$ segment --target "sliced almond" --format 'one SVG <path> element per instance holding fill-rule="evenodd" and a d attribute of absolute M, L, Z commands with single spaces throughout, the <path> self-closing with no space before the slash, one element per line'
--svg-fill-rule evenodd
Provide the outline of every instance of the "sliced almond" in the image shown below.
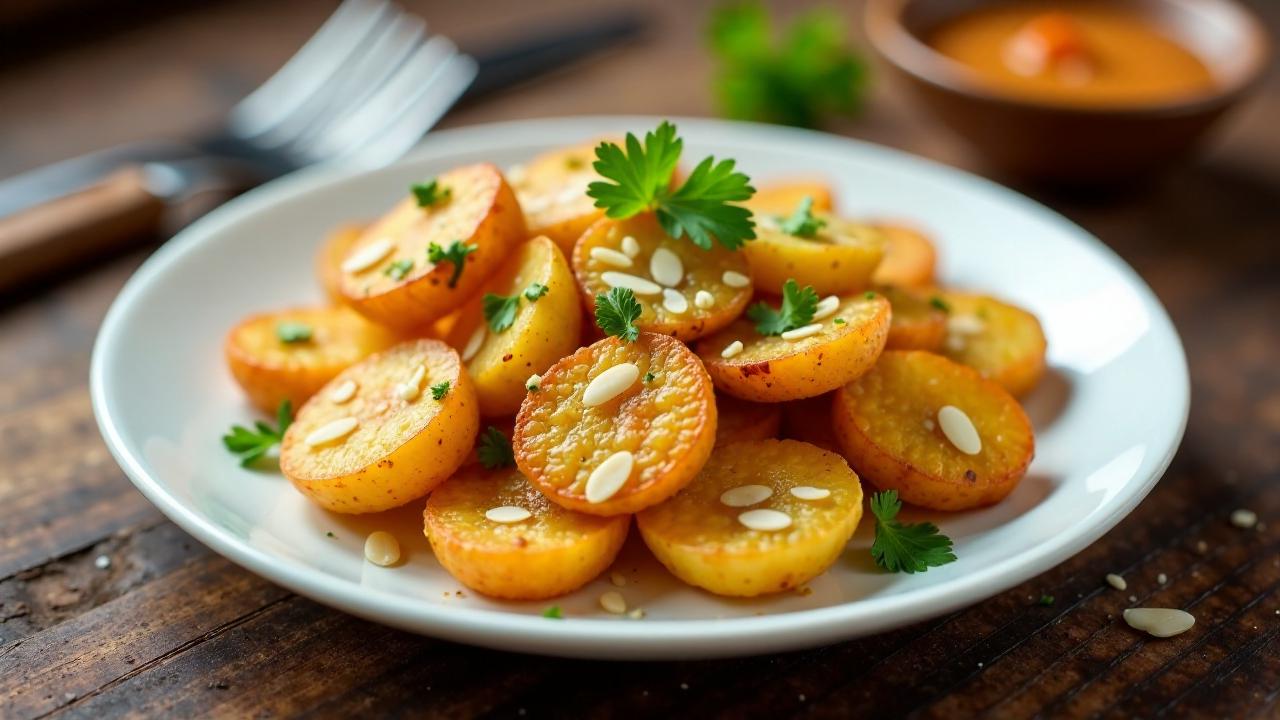
<path fill-rule="evenodd" d="M 674 314 L 683 314 L 689 310 L 689 303 L 683 294 L 676 290 L 666 287 L 663 291 L 663 307 L 670 312 Z"/>
<path fill-rule="evenodd" d="M 1147 633 L 1155 637 L 1162 638 L 1171 637 L 1185 632 L 1193 627 L 1195 623 L 1195 617 L 1189 613 L 1179 609 L 1157 608 L 1130 608 L 1124 610 L 1123 615 L 1125 622 L 1133 628 Z"/>
<path fill-rule="evenodd" d="M 590 257 L 598 261 L 620 268 L 631 268 L 633 264 L 632 258 L 623 253 L 613 249 L 604 247 L 593 247 L 590 252 Z"/>
<path fill-rule="evenodd" d="M 787 514 L 773 509 L 754 509 L 741 513 L 738 517 L 738 521 L 744 526 L 752 530 L 769 532 L 782 530 L 792 526 L 792 518 Z"/>
<path fill-rule="evenodd" d="M 605 369 L 589 382 L 583 393 L 583 404 L 589 407 L 598 406 L 613 399 L 633 385 L 640 376 L 640 369 L 634 363 L 621 363 Z"/>
<path fill-rule="evenodd" d="M 939 409 L 937 416 L 939 425 L 943 433 L 951 444 L 964 454 L 975 455 L 981 452 L 982 446 L 981 438 L 969 417 L 964 411 L 954 406 L 946 405 Z"/>
<path fill-rule="evenodd" d="M 465 362 L 469 362 L 479 351 L 487 335 L 487 330 L 484 324 L 480 324 L 470 337 L 462 352 L 461 359 Z"/>
<path fill-rule="evenodd" d="M 736 271 L 729 270 L 723 272 L 721 279 L 724 284 L 730 287 L 739 288 L 747 287 L 751 282 L 748 276 Z"/>
<path fill-rule="evenodd" d="M 485 517 L 489 520 L 493 522 L 506 524 L 511 523 L 517 523 L 528 519 L 533 516 L 527 509 L 516 506 L 499 506 L 488 509 L 485 513 Z"/>
<path fill-rule="evenodd" d="M 357 383 L 353 380 L 348 379 L 341 383 L 330 393 L 329 398 L 334 404 L 342 404 L 351 400 L 355 395 L 358 389 Z"/>
<path fill-rule="evenodd" d="M 309 434 L 304 441 L 308 446 L 316 447 L 333 443 L 350 435 L 359 426 L 359 421 L 353 417 L 340 417 L 320 427 Z"/>
<path fill-rule="evenodd" d="M 796 486 L 790 489 L 790 494 L 798 499 L 809 501 L 814 501 L 828 498 L 831 494 L 830 489 L 807 486 Z"/>
<path fill-rule="evenodd" d="M 341 266 L 341 270 L 346 273 L 353 274 L 362 272 L 374 266 L 390 254 L 396 245 L 388 238 L 380 238 L 359 248 L 346 258 Z"/>
<path fill-rule="evenodd" d="M 601 274 L 601 280 L 611 287 L 622 288 L 631 290 L 638 295 L 659 295 L 663 288 L 650 280 L 633 275 L 614 271 L 606 271 Z"/>
<path fill-rule="evenodd" d="M 594 504 L 606 501 L 616 494 L 627 482 L 632 472 L 634 465 L 634 455 L 628 451 L 617 451 L 598 466 L 590 475 L 586 483 L 585 496 L 588 502 Z"/>
<path fill-rule="evenodd" d="M 732 488 L 725 491 L 719 497 L 720 502 L 729 507 L 747 507 L 763 501 L 772 496 L 773 490 L 768 486 L 756 484 L 749 484 Z"/>
<path fill-rule="evenodd" d="M 651 256 L 649 266 L 651 276 L 656 282 L 669 287 L 677 287 L 683 279 L 684 275 L 683 263 L 675 253 L 664 247 L 658 247 Z"/>

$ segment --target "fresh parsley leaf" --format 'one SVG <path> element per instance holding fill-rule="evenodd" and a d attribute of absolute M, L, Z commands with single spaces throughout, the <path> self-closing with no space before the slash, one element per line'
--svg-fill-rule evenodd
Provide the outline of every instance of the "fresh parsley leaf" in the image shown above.
<path fill-rule="evenodd" d="M 233 425 L 228 433 L 222 437 L 223 444 L 229 451 L 239 457 L 241 466 L 247 467 L 265 455 L 267 451 L 280 442 L 286 430 L 292 422 L 292 407 L 289 400 L 283 400 L 279 406 L 277 412 L 277 426 L 273 428 L 265 422 L 256 421 L 252 430 L 239 425 Z"/>
<path fill-rule="evenodd" d="M 519 305 L 520 295 L 503 296 L 492 293 L 486 293 L 482 300 L 483 316 L 493 332 L 500 333 L 511 327 L 514 322 Z"/>
<path fill-rule="evenodd" d="M 451 189 L 440 185 L 435 178 L 426 183 L 411 185 L 411 192 L 415 196 L 418 206 L 422 208 L 429 207 L 437 203 L 450 199 L 451 195 Z"/>
<path fill-rule="evenodd" d="M 722 112 L 730 117 L 814 128 L 827 115 L 855 115 L 860 108 L 867 86 L 867 64 L 853 48 L 844 30 L 851 23 L 832 9 L 818 9 L 799 15 L 782 33 L 776 33 L 769 13 L 760 1 L 721 3 L 713 12 L 708 31 L 709 45 L 719 64 L 714 81 L 718 103 Z"/>
<path fill-rule="evenodd" d="M 435 243 L 430 243 L 428 250 L 428 260 L 435 265 L 442 262 L 449 262 L 453 264 L 453 272 L 448 283 L 448 287 L 452 288 L 456 286 L 458 280 L 461 276 L 464 269 L 466 257 L 477 250 L 477 246 L 465 244 L 461 240 L 456 240 L 446 249 Z"/>
<path fill-rule="evenodd" d="M 643 377 L 643 383 L 648 383 L 652 382 L 655 378 L 655 374 L 651 371 L 645 373 Z"/>
<path fill-rule="evenodd" d="M 486 469 L 495 469 L 515 465 L 514 454 L 509 439 L 499 430 L 493 426 L 488 426 L 486 430 L 481 434 L 478 449 L 479 460 Z"/>
<path fill-rule="evenodd" d="M 555 619 L 563 619 L 563 613 L 560 607 L 561 606 L 553 605 L 548 607 L 543 611 L 542 615 L 544 618 Z"/>
<path fill-rule="evenodd" d="M 634 323 L 640 316 L 643 310 L 630 289 L 614 287 L 606 294 L 598 294 L 595 299 L 596 324 L 607 334 L 619 337 L 625 341 L 630 342 L 637 340 L 639 330 Z"/>
<path fill-rule="evenodd" d="M 945 313 L 950 313 L 951 308 L 949 304 L 939 296 L 932 296 L 929 301 L 930 305 L 939 310 Z"/>
<path fill-rule="evenodd" d="M 901 507 L 896 490 L 890 490 L 874 494 L 869 504 L 876 519 L 875 536 L 871 549 L 872 556 L 877 565 L 891 572 L 915 573 L 955 561 L 956 557 L 952 551 L 952 540 L 941 533 L 933 523 L 926 522 L 909 525 L 903 525 L 895 519 Z"/>
<path fill-rule="evenodd" d="M 1052 606 L 1055 602 L 1055 598 L 1051 595 L 1044 594 L 1039 597 L 1038 604 L 1042 606 Z"/>
<path fill-rule="evenodd" d="M 604 180 L 591 183 L 586 192 L 610 218 L 625 219 L 646 211 L 654 211 L 665 232 L 676 239 L 686 236 L 699 247 L 710 250 L 714 239 L 730 249 L 737 249 L 746 241 L 755 237 L 751 211 L 734 203 L 749 199 L 755 192 L 746 175 L 736 171 L 733 159 L 716 162 L 713 156 L 703 159 L 680 187 L 672 191 L 671 180 L 682 152 L 684 142 L 677 136 L 674 124 L 663 121 L 656 130 L 646 133 L 643 144 L 630 132 L 624 141 L 625 149 L 614 143 L 602 142 L 596 149 L 597 160 L 593 166 Z"/>
<path fill-rule="evenodd" d="M 864 294 L 864 298 L 869 300 L 874 299 L 878 294 L 874 291 L 868 291 Z"/>
<path fill-rule="evenodd" d="M 402 259 L 391 262 L 383 273 L 398 281 L 403 280 L 412 269 L 414 265 L 414 261 L 410 259 Z"/>
<path fill-rule="evenodd" d="M 313 329 L 309 324 L 298 322 L 279 322 L 276 327 L 276 334 L 279 340 L 284 343 L 289 344 L 308 342 L 313 339 Z"/>
<path fill-rule="evenodd" d="M 816 310 L 819 298 L 812 286 L 805 286 L 802 290 L 794 279 L 788 279 L 783 286 L 783 296 L 780 309 L 776 310 L 768 303 L 761 301 L 750 307 L 747 312 L 748 318 L 756 322 L 756 331 L 763 335 L 780 335 L 784 332 L 801 327 L 810 323 Z"/>
<path fill-rule="evenodd" d="M 526 289 L 523 294 L 527 300 L 534 303 L 549 292 L 549 287 L 541 283 L 533 282 Z"/>
<path fill-rule="evenodd" d="M 431 386 L 430 387 L 430 391 L 433 399 L 437 401 L 442 400 L 447 395 L 451 388 L 451 384 L 450 381 L 444 381 Z"/>
<path fill-rule="evenodd" d="M 809 196 L 804 196 L 790 217 L 784 218 L 779 218 L 779 225 L 781 230 L 790 235 L 803 238 L 812 238 L 816 236 L 817 232 L 827 224 L 826 220 L 819 218 L 812 213 L 813 198 Z"/>
<path fill-rule="evenodd" d="M 839 325 L 843 325 L 847 322 L 843 319 L 845 318 L 837 317 L 833 319 L 833 324 Z"/>

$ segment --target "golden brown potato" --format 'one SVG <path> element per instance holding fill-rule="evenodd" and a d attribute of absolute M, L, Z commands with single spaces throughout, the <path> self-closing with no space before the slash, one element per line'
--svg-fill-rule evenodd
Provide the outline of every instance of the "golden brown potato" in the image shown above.
<path fill-rule="evenodd" d="M 513 468 L 487 470 L 473 466 L 458 473 L 431 494 L 424 512 L 424 531 L 439 562 L 464 585 L 488 596 L 518 600 L 537 600 L 555 597 L 573 591 L 595 578 L 613 562 L 627 535 L 631 519 L 627 516 L 600 517 L 576 513 L 558 506 L 536 491 L 519 471 Z"/>
<path fill-rule="evenodd" d="M 761 184 L 754 195 L 744 204 L 758 215 L 773 215 L 786 216 L 792 213 L 802 200 L 807 197 L 812 201 L 812 211 L 830 213 L 833 209 L 833 194 L 830 186 L 826 181 L 815 179 L 794 179 Z"/>
<path fill-rule="evenodd" d="M 423 496 L 462 465 L 473 447 L 479 423 L 475 390 L 456 352 L 441 341 L 425 339 L 406 342 L 366 359 L 342 372 L 304 405 L 281 441 L 280 469 L 298 489 L 324 509 L 342 513 L 367 513 L 391 509 Z"/>
<path fill-rule="evenodd" d="M 368 228 L 343 261 L 341 291 L 344 301 L 366 316 L 382 324 L 403 329 L 421 328 L 444 316 L 472 297 L 518 245 L 527 239 L 523 216 L 511 189 L 493 164 L 476 164 L 448 171 L 434 180 L 447 194 L 424 208 L 413 194 Z M 432 260 L 431 247 L 448 250 L 457 242 L 459 248 L 472 248 L 458 267 L 458 257 Z"/>
<path fill-rule="evenodd" d="M 1027 311 L 989 296 L 955 291 L 939 291 L 939 295 L 948 308 L 947 333 L 942 352 L 951 359 L 974 368 L 982 375 L 997 382 L 1016 396 L 1024 395 L 1036 386 L 1046 370 L 1046 339 L 1038 319 Z"/>
<path fill-rule="evenodd" d="M 812 286 L 821 295 L 835 294 L 841 295 L 865 290 L 870 286 L 872 276 L 884 253 L 884 236 L 871 226 L 855 223 L 822 213 L 814 214 L 826 224 L 811 238 L 793 236 L 779 229 L 777 218 L 769 215 L 756 215 L 757 237 L 743 246 L 756 287 L 775 293 L 787 279 L 794 279 L 802 286 Z"/>
<path fill-rule="evenodd" d="M 518 466 L 537 488 L 562 507 L 597 515 L 629 514 L 664 500 L 692 480 L 712 450 L 716 433 L 716 408 L 711 381 L 698 358 L 678 339 L 642 332 L 634 343 L 609 337 L 564 358 L 542 375 L 538 391 L 528 393 L 518 414 L 513 445 Z"/>
<path fill-rule="evenodd" d="M 717 449 L 696 479 L 671 499 L 637 515 L 638 527 L 646 544 L 666 568 L 683 581 L 721 595 L 749 597 L 795 588 L 822 573 L 837 559 L 856 528 L 862 513 L 862 491 L 857 476 L 840 456 L 794 440 L 766 440 L 728 445 Z"/>
<path fill-rule="evenodd" d="M 345 308 L 304 308 L 256 315 L 246 319 L 230 331 L 224 343 L 224 355 L 232 374 L 255 406 L 273 415 L 282 401 L 289 400 L 295 410 L 340 372 L 363 358 L 392 346 L 399 340 L 396 335 Z"/>
<path fill-rule="evenodd" d="M 757 332 L 755 323 L 746 318 L 739 319 L 727 328 L 697 344 L 697 351 L 713 380 L 717 389 L 740 398 L 756 402 L 779 402 L 816 396 L 833 390 L 869 371 L 884 347 L 890 327 L 890 306 L 882 295 L 867 293 L 825 301 L 835 308 L 829 315 L 814 320 L 814 334 L 794 339 L 783 336 L 766 336 Z M 741 349 L 734 355 L 735 343 L 740 343 Z"/>
<path fill-rule="evenodd" d="M 1034 438 L 1028 418 L 1016 400 L 1004 388 L 979 376 L 977 371 L 924 351 L 886 351 L 871 372 L 837 391 L 833 414 L 837 434 L 851 464 L 863 478 L 881 489 L 896 489 L 904 501 L 935 510 L 961 510 L 992 504 L 1004 498 L 1024 475 L 1034 453 Z"/>
<path fill-rule="evenodd" d="M 778 404 L 782 413 L 780 437 L 806 442 L 828 451 L 843 454 L 843 450 L 834 432 L 831 409 L 836 393 L 832 392 L 817 396 Z"/>
<path fill-rule="evenodd" d="M 872 282 L 882 285 L 896 285 L 906 287 L 924 287 L 934 284 L 936 269 L 936 251 L 932 243 L 922 232 L 906 226 L 895 224 L 876 224 L 875 228 L 880 231 L 885 240 L 884 258 L 873 274 Z"/>
<path fill-rule="evenodd" d="M 888 286 L 881 286 L 876 289 L 889 300 L 892 310 L 890 329 L 886 349 L 913 349 L 939 351 L 945 339 L 947 315 L 942 308 L 946 306 L 933 294 L 911 288 Z"/>
<path fill-rule="evenodd" d="M 589 313 L 593 307 L 595 295 L 607 293 L 619 282 L 628 282 L 641 306 L 642 313 L 636 324 L 641 330 L 691 340 L 712 333 L 733 321 L 750 301 L 752 290 L 746 258 L 741 252 L 731 251 L 717 244 L 711 250 L 703 250 L 687 240 L 674 240 L 664 232 L 652 214 L 644 213 L 625 220 L 601 219 L 575 245 L 572 262 Z M 634 239 L 634 244 L 623 239 Z"/>
<path fill-rule="evenodd" d="M 594 148 L 602 141 L 597 140 L 543 153 L 524 165 L 512 167 L 507 176 L 519 200 L 530 235 L 545 235 L 558 245 L 567 258 L 572 254 L 575 242 L 594 222 L 603 216 L 604 210 L 595 207 L 593 199 L 586 195 L 587 186 L 592 182 L 602 180 L 592 167 L 595 160 Z"/>
<path fill-rule="evenodd" d="M 459 351 L 475 384 L 482 416 L 514 415 L 526 393 L 526 382 L 532 374 L 543 372 L 555 362 L 578 348 L 581 309 L 576 284 L 567 262 L 557 246 L 546 237 L 538 237 L 520 246 L 486 284 L 481 294 L 462 308 L 447 337 L 448 342 Z M 515 299 L 516 308 L 509 327 L 498 331 L 484 317 L 483 306 L 490 295 Z"/>
<path fill-rule="evenodd" d="M 349 254 L 351 249 L 363 234 L 366 224 L 349 223 L 335 228 L 326 238 L 316 255 L 316 273 L 321 285 L 330 301 L 340 305 L 344 302 L 341 291 L 342 275 L 341 265 Z"/>
<path fill-rule="evenodd" d="M 717 420 L 716 447 L 737 442 L 769 439 L 777 436 L 781 421 L 781 410 L 778 404 L 748 402 L 723 393 L 716 393 Z"/>

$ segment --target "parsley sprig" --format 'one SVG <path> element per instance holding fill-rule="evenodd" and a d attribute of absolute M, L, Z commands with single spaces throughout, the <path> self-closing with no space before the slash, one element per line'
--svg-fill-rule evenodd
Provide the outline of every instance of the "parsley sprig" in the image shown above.
<path fill-rule="evenodd" d="M 443 381 L 429 387 L 433 400 L 440 401 L 447 395 L 451 388 L 451 381 Z"/>
<path fill-rule="evenodd" d="M 411 186 L 411 191 L 415 198 L 419 207 L 426 208 L 451 198 L 451 189 L 439 184 L 438 180 L 433 178 L 426 183 L 415 184 Z"/>
<path fill-rule="evenodd" d="M 784 332 L 804 326 L 811 322 L 815 313 L 819 299 L 816 292 L 812 286 L 799 287 L 795 279 L 788 279 L 783 286 L 783 294 L 781 306 L 777 311 L 769 304 L 763 301 L 756 303 L 747 310 L 747 316 L 756 323 L 756 330 L 762 335 L 780 335 Z"/>
<path fill-rule="evenodd" d="M 591 182 L 586 193 L 612 218 L 624 219 L 645 211 L 654 211 L 663 230 L 676 240 L 687 235 L 692 242 L 703 249 L 710 249 L 715 241 L 730 249 L 736 249 L 755 236 L 750 209 L 732 203 L 748 200 L 755 192 L 747 175 L 736 171 L 733 159 L 717 161 L 711 155 L 702 160 L 679 188 L 671 190 L 671 180 L 683 149 L 683 142 L 676 134 L 676 126 L 664 120 L 655 131 L 646 133 L 643 146 L 634 134 L 628 133 L 623 146 L 603 141 L 596 149 L 594 169 L 606 180 Z"/>
<path fill-rule="evenodd" d="M 870 507 L 876 519 L 875 536 L 871 549 L 872 556 L 878 566 L 891 572 L 916 573 L 957 560 L 952 550 L 952 540 L 939 532 L 937 526 L 929 522 L 904 525 L 895 519 L 902 505 L 895 490 L 874 493 L 870 501 Z"/>
<path fill-rule="evenodd" d="M 282 342 L 288 344 L 292 344 L 308 342 L 313 339 L 313 328 L 308 324 L 300 322 L 285 321 L 277 324 L 276 329 L 277 338 Z"/>
<path fill-rule="evenodd" d="M 546 285 L 538 282 L 532 282 L 523 293 L 524 297 L 531 302 L 535 302 L 548 293 L 550 288 Z"/>
<path fill-rule="evenodd" d="M 819 218 L 812 213 L 813 198 L 805 195 L 800 202 L 794 212 L 788 217 L 779 219 L 779 226 L 782 231 L 792 236 L 804 238 L 812 238 L 827 224 L 826 220 Z"/>
<path fill-rule="evenodd" d="M 435 265 L 442 262 L 450 262 L 453 266 L 453 272 L 448 282 L 448 287 L 453 288 L 455 287 L 464 270 L 466 257 L 477 250 L 477 246 L 466 244 L 458 239 L 445 248 L 436 243 L 430 243 L 428 250 L 428 260 Z"/>
<path fill-rule="evenodd" d="M 494 469 L 513 466 L 515 465 L 514 453 L 509 440 L 500 430 L 493 426 L 488 426 L 485 431 L 481 433 L 477 451 L 480 463 L 487 469 Z"/>
<path fill-rule="evenodd" d="M 397 260 L 390 263 L 384 270 L 384 274 L 397 281 L 403 280 L 412 270 L 415 261 L 406 258 Z"/>
<path fill-rule="evenodd" d="M 633 342 L 638 338 L 639 330 L 635 323 L 642 313 L 642 308 L 631 289 L 614 287 L 606 294 L 598 294 L 595 299 L 595 309 L 596 323 L 606 334 L 616 336 L 627 342 Z"/>
<path fill-rule="evenodd" d="M 503 296 L 492 293 L 487 293 L 483 296 L 482 303 L 483 315 L 488 325 L 496 334 L 509 329 L 513 324 L 519 307 L 520 295 Z"/>
<path fill-rule="evenodd" d="M 231 453 L 239 456 L 241 467 L 248 467 L 262 457 L 274 446 L 280 443 L 292 420 L 292 406 L 290 401 L 286 399 L 279 406 L 277 412 L 277 425 L 274 429 L 267 423 L 260 421 L 254 422 L 254 430 L 238 425 L 233 425 L 228 433 L 221 438 L 225 446 Z"/>

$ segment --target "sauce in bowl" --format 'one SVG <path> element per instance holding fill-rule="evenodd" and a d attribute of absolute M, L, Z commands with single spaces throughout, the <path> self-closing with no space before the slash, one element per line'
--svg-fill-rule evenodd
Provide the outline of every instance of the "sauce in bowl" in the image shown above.
<path fill-rule="evenodd" d="M 1047 103 L 1114 107 L 1153 104 L 1210 93 L 1216 86 L 1211 70 L 1190 50 L 1163 33 L 1150 16 L 1125 3 L 1066 0 L 1055 2 L 993 3 L 944 21 L 924 38 L 933 49 L 966 66 L 996 92 Z"/>

